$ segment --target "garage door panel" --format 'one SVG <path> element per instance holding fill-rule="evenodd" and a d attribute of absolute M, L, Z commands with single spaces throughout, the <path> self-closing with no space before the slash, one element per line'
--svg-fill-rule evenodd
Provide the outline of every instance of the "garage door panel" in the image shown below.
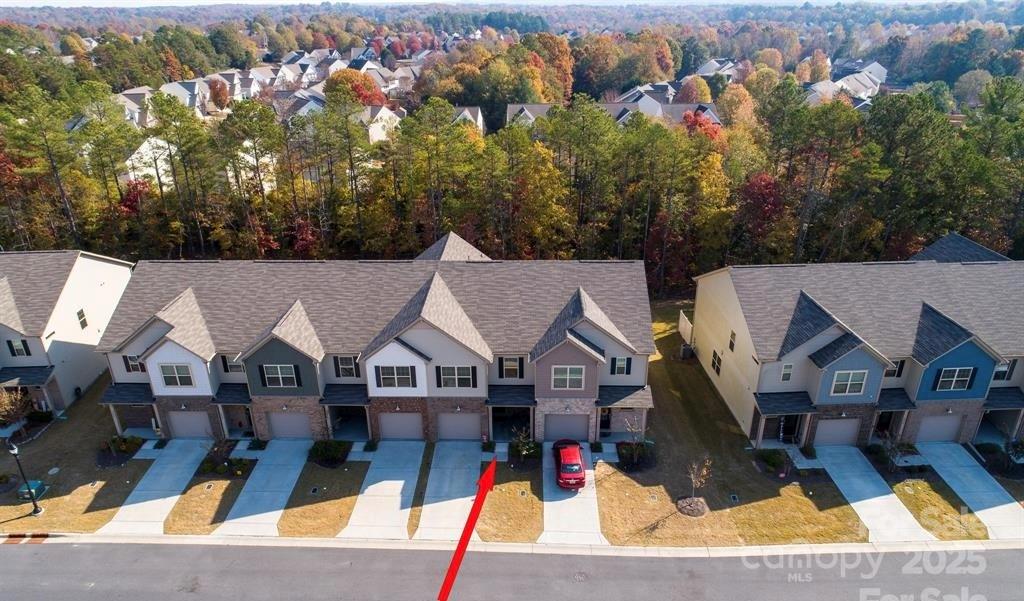
<path fill-rule="evenodd" d="M 546 441 L 555 441 L 561 439 L 568 439 L 584 441 L 589 438 L 589 426 L 590 416 L 586 414 L 550 414 L 545 416 L 545 423 L 544 436 Z"/>
<path fill-rule="evenodd" d="M 963 417 L 960 415 L 942 415 L 938 416 L 930 416 L 922 419 L 916 442 L 952 442 L 957 440 L 958 438 Z"/>
<path fill-rule="evenodd" d="M 405 439 L 422 440 L 423 436 L 422 414 L 418 413 L 381 413 L 379 417 L 381 439 Z"/>
<path fill-rule="evenodd" d="M 438 439 L 443 440 L 475 440 L 481 438 L 481 418 L 480 414 L 472 413 L 440 413 L 438 416 Z"/>
<path fill-rule="evenodd" d="M 213 436 L 212 428 L 208 414 L 204 411 L 170 411 L 169 416 L 172 435 L 177 438 L 208 438 Z"/>
<path fill-rule="evenodd" d="M 312 431 L 309 416 L 302 413 L 275 412 L 270 414 L 270 418 L 271 434 L 273 438 L 294 438 L 305 439 L 312 438 Z"/>
<path fill-rule="evenodd" d="M 840 445 L 857 445 L 861 422 L 860 418 L 845 418 L 843 419 L 820 420 L 817 425 L 814 443 L 815 446 Z"/>

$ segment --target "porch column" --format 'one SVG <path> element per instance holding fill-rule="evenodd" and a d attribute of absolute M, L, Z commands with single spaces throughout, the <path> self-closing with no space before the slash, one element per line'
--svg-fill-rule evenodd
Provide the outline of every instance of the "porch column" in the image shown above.
<path fill-rule="evenodd" d="M 330 415 L 329 406 L 325 405 L 323 408 L 327 425 L 328 435 L 328 439 L 333 439 L 333 425 L 331 421 Z"/>
<path fill-rule="evenodd" d="M 904 433 L 905 427 L 909 419 L 910 410 L 904 410 L 902 413 L 902 419 L 898 431 L 895 441 L 897 442 L 901 441 Z"/>
<path fill-rule="evenodd" d="M 755 449 L 759 449 L 761 445 L 763 439 L 763 435 L 765 424 L 766 419 L 764 415 L 759 412 L 758 413 L 759 420 L 757 433 L 754 446 Z"/>
<path fill-rule="evenodd" d="M 223 430 L 225 440 L 226 439 L 230 438 L 228 426 L 224 410 L 223 405 L 217 404 L 218 412 Z"/>
<path fill-rule="evenodd" d="M 493 425 L 492 406 L 486 406 L 487 424 L 486 430 L 487 436 L 487 441 L 494 441 L 493 429 Z"/>
<path fill-rule="evenodd" d="M 373 440 L 370 416 L 369 411 L 369 405 L 364 405 L 364 413 L 366 417 L 367 429 L 367 436 L 368 440 Z"/>
<path fill-rule="evenodd" d="M 809 428 L 809 423 L 811 418 L 811 414 L 804 414 L 800 416 L 801 423 L 799 443 L 798 447 L 802 448 L 806 445 L 806 441 L 807 435 Z"/>
<path fill-rule="evenodd" d="M 115 405 L 108 405 L 111 415 L 113 419 L 116 431 L 119 436 L 123 435 L 123 430 L 116 410 Z"/>
<path fill-rule="evenodd" d="M 162 423 L 159 412 L 155 403 L 151 406 L 153 411 L 156 424 L 156 429 L 160 431 L 162 436 L 164 434 L 164 430 L 162 426 Z"/>

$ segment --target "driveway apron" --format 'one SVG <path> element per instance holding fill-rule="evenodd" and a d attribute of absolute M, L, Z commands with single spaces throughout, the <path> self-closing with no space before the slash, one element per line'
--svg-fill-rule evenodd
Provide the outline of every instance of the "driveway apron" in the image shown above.
<path fill-rule="evenodd" d="M 193 476 L 199 465 L 213 444 L 210 439 L 172 439 L 163 449 L 159 450 L 157 457 L 112 520 L 97 531 L 106 534 L 164 534 L 164 522 Z"/>
<path fill-rule="evenodd" d="M 815 448 L 818 459 L 868 530 L 869 542 L 924 541 L 937 539 L 922 527 L 866 458 L 855 446 L 820 446 Z"/>
<path fill-rule="evenodd" d="M 378 444 L 347 526 L 337 536 L 341 538 L 372 539 L 391 539 L 408 540 L 408 522 L 425 446 L 423 441 L 385 441 Z"/>
<path fill-rule="evenodd" d="M 312 440 L 271 440 L 263 452 L 224 522 L 214 531 L 213 535 L 251 535 L 278 536 L 277 523 L 280 519 L 293 489 L 304 467 Z"/>
<path fill-rule="evenodd" d="M 413 537 L 415 539 L 447 541 L 455 541 L 460 538 L 474 501 L 477 483 L 481 472 L 481 458 L 480 443 L 473 441 L 444 441 L 436 443 L 428 479 L 419 526 Z M 474 531 L 473 538 L 479 540 Z"/>
<path fill-rule="evenodd" d="M 601 532 L 595 478 L 590 450 L 585 443 L 582 449 L 586 478 L 586 485 L 578 491 L 565 490 L 557 486 L 554 461 L 552 449 L 554 443 L 543 443 L 543 506 L 544 530 L 538 540 L 539 543 L 571 544 L 578 545 L 605 545 L 609 544 Z"/>
<path fill-rule="evenodd" d="M 932 467 L 988 528 L 989 539 L 1024 539 L 1024 508 L 1011 497 L 1002 487 L 961 445 L 954 443 L 917 443 L 916 448 L 928 461 Z"/>

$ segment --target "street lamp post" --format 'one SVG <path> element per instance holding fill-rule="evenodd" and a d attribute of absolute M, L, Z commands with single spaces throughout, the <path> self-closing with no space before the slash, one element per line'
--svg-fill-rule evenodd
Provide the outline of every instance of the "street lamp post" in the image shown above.
<path fill-rule="evenodd" d="M 25 484 L 28 493 L 33 506 L 31 514 L 34 516 L 42 514 L 43 510 L 38 504 L 35 496 L 35 492 L 28 479 L 20 462 L 19 451 L 18 447 L 9 438 L 7 441 L 7 449 L 14 458 L 20 473 L 22 480 Z"/>

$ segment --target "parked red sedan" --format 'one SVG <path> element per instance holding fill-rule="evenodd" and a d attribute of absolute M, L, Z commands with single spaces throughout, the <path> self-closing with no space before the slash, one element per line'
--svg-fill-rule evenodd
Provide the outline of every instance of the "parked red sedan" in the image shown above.
<path fill-rule="evenodd" d="M 585 470 L 583 464 L 583 456 L 581 445 L 577 441 L 565 439 L 555 442 L 553 446 L 556 474 L 556 483 L 563 488 L 577 491 L 585 486 Z"/>

